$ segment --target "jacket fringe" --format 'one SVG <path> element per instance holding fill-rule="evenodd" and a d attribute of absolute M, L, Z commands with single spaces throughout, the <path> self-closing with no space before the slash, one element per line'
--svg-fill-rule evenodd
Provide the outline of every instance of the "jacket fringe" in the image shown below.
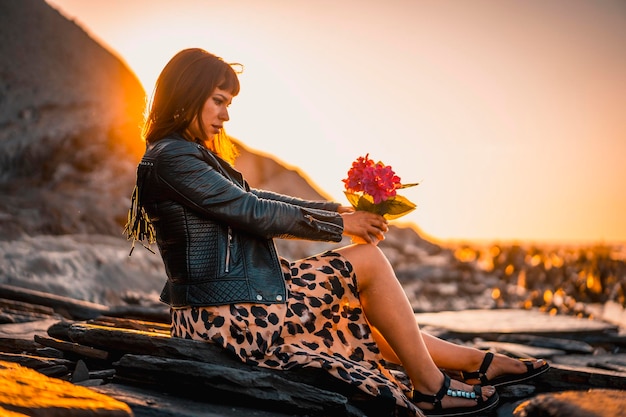
<path fill-rule="evenodd" d="M 153 225 L 141 204 L 139 190 L 138 186 L 135 186 L 131 198 L 131 206 L 128 213 L 127 223 L 122 233 L 126 236 L 127 240 L 132 240 L 132 245 L 129 254 L 131 257 L 136 242 L 141 243 L 143 247 L 153 253 L 155 253 L 150 247 L 150 245 L 156 242 L 156 233 Z M 143 241 L 147 241 L 147 246 Z"/>

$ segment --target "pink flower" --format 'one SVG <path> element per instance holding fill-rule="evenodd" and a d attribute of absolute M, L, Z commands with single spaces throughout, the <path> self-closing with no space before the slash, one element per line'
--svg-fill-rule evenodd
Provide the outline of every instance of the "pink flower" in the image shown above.
<path fill-rule="evenodd" d="M 353 163 L 347 174 L 347 178 L 342 180 L 346 189 L 345 193 L 350 203 L 355 209 L 373 212 L 384 216 L 388 219 L 397 218 L 415 209 L 415 205 L 404 197 L 397 195 L 396 190 L 418 185 L 418 183 L 403 185 L 399 176 L 395 174 L 391 166 L 386 165 L 381 162 L 374 163 L 367 154 L 363 157 L 358 157 Z"/>
<path fill-rule="evenodd" d="M 371 196 L 376 204 L 387 200 L 387 199 L 396 195 L 396 190 L 402 187 L 400 177 L 396 175 L 391 166 L 387 166 L 380 162 L 375 163 L 368 158 L 369 154 L 364 157 L 359 157 L 352 165 L 348 173 L 348 177 L 343 180 L 345 187 L 348 192 L 355 193 L 361 192 Z"/>

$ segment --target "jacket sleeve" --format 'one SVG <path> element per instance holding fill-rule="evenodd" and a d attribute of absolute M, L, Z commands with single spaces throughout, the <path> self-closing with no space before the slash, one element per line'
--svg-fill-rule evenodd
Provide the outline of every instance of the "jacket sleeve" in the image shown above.
<path fill-rule="evenodd" d="M 206 160 L 203 152 L 194 143 L 182 141 L 173 141 L 162 148 L 155 159 L 154 169 L 164 192 L 173 199 L 195 211 L 212 219 L 223 222 L 234 228 L 265 237 L 292 238 L 341 242 L 343 228 L 343 220 L 337 212 L 297 205 L 289 202 L 263 198 L 252 192 L 248 191 L 220 172 Z"/>
<path fill-rule="evenodd" d="M 302 207 L 310 208 L 329 211 L 336 212 L 340 204 L 335 202 L 327 201 L 320 201 L 306 200 L 266 190 L 256 189 L 251 189 L 251 191 L 260 198 L 269 200 L 280 201 Z"/>

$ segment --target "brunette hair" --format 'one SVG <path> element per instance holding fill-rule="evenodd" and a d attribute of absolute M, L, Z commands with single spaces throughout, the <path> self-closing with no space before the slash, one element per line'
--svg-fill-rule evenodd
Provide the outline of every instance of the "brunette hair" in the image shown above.
<path fill-rule="evenodd" d="M 216 88 L 228 91 L 235 97 L 239 92 L 240 86 L 237 74 L 232 66 L 237 64 L 229 64 L 219 57 L 199 48 L 190 48 L 178 52 L 166 65 L 157 79 L 150 104 L 146 115 L 143 130 L 143 137 L 148 144 L 155 142 L 173 133 L 184 134 L 192 121 L 197 118 L 200 131 L 206 139 L 207 135 L 204 130 L 202 120 L 202 113 L 203 105 Z M 211 150 L 230 163 L 234 162 L 237 152 L 229 138 L 222 129 L 212 142 Z"/>

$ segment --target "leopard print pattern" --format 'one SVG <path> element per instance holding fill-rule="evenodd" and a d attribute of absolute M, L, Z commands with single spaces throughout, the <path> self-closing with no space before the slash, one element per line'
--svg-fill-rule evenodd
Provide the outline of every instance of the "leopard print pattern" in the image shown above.
<path fill-rule="evenodd" d="M 364 315 L 359 298 L 357 280 L 349 261 L 339 253 L 329 251 L 322 254 L 291 263 L 281 258 L 281 263 L 288 291 L 287 304 L 255 304 L 245 303 L 206 307 L 191 307 L 172 310 L 172 321 L 171 334 L 175 337 L 214 342 L 233 353 L 246 363 L 267 368 L 286 370 L 297 368 L 312 367 L 324 369 L 333 376 L 358 388 L 368 394 L 392 401 L 403 410 L 403 415 L 422 415 L 407 396 L 411 389 L 387 368 Z"/>

